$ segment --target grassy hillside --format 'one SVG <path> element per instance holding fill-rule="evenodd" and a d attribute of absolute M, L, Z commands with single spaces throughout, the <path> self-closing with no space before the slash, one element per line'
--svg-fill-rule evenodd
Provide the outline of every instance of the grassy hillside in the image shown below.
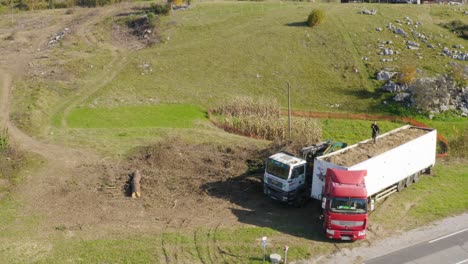
<path fill-rule="evenodd" d="M 340 104 L 340 111 L 369 111 L 380 102 L 382 95 L 374 92 L 379 83 L 375 79 L 375 72 L 384 67 L 398 68 L 408 65 L 423 69 L 429 74 L 444 72 L 446 65 L 452 60 L 439 55 L 441 48 L 431 49 L 424 46 L 418 51 L 408 50 L 403 38 L 392 33 L 385 26 L 408 17 L 421 23 L 417 31 L 433 36 L 432 44 L 446 47 L 465 42 L 437 24 L 445 21 L 464 18 L 461 11 L 452 8 L 435 6 L 368 5 L 364 7 L 378 9 L 378 14 L 374 16 L 358 14 L 364 6 L 332 4 L 283 3 L 253 3 L 219 2 L 215 3 L 197 3 L 190 11 L 176 12 L 170 17 L 164 19 L 163 44 L 133 53 L 127 69 L 106 86 L 107 92 L 98 97 L 98 101 L 110 98 L 125 98 L 129 93 L 136 91 L 133 101 L 148 98 L 156 98 L 163 102 L 189 102 L 207 106 L 223 98 L 241 94 L 251 96 L 265 95 L 277 98 L 286 105 L 286 80 L 292 83 L 292 99 L 294 107 L 318 110 L 330 110 L 329 104 Z M 326 19 L 324 23 L 313 29 L 306 27 L 304 21 L 312 8 L 320 8 L 325 11 Z M 382 41 L 393 41 L 393 49 L 401 51 L 396 62 L 380 62 L 385 56 L 378 55 Z M 137 66 L 143 63 L 149 63 L 154 71 L 143 75 Z M 383 28 L 383 32 L 376 32 L 375 27 Z M 404 30 L 410 33 L 407 25 L 403 25 Z M 361 57 L 368 57 L 369 61 L 363 61 Z M 411 35 L 408 40 L 416 40 Z"/>
<path fill-rule="evenodd" d="M 439 25 L 457 19 L 463 19 L 463 12 L 459 7 L 432 5 L 363 5 L 319 4 L 288 2 L 201 2 L 194 4 L 190 10 L 173 12 L 169 17 L 161 17 L 157 30 L 162 42 L 151 47 L 134 50 L 131 39 L 115 37 L 115 23 L 121 16 L 105 16 L 88 27 L 85 38 L 79 34 L 68 34 L 60 44 L 51 49 L 52 55 L 35 63 L 33 69 L 42 73 L 21 81 L 15 90 L 14 119 L 25 130 L 45 136 L 52 134 L 55 141 L 82 144 L 92 137 L 92 147 L 97 147 L 93 130 L 83 130 L 74 120 L 86 112 L 91 113 L 101 108 L 110 109 L 99 114 L 99 118 L 111 118 L 116 115 L 124 118 L 134 118 L 125 114 L 128 105 L 187 104 L 206 109 L 227 98 L 241 95 L 255 97 L 263 96 L 276 98 L 286 107 L 286 81 L 292 85 L 292 104 L 295 109 L 326 111 L 361 112 L 394 111 L 381 103 L 389 97 L 376 89 L 383 84 L 375 79 L 375 73 L 384 67 L 399 69 L 405 66 L 416 66 L 429 75 L 446 71 L 446 66 L 454 60 L 439 55 L 442 48 L 460 44 L 468 47 L 467 42 Z M 429 41 L 437 47 L 433 50 L 422 44 L 420 50 L 408 50 L 401 36 L 393 34 L 386 26 L 392 23 L 410 32 L 410 26 L 403 24 L 399 26 L 396 21 L 405 21 L 406 16 L 419 23 L 417 31 L 433 38 Z M 324 23 L 312 29 L 305 26 L 305 19 L 312 8 L 324 9 L 326 16 Z M 136 135 L 122 131 L 100 129 L 106 148 L 109 141 L 121 142 L 121 134 Z M 391 48 L 401 53 L 392 57 L 397 61 L 381 62 L 389 56 L 378 55 L 383 41 L 393 41 Z M 147 107 L 132 109 L 132 115 L 147 119 Z M 130 19 L 142 11 L 121 6 L 122 12 Z M 364 8 L 374 8 L 379 12 L 373 16 L 358 14 Z M 145 130 L 138 130 L 138 134 L 147 134 L 150 125 L 158 128 L 159 124 L 148 122 Z M 78 9 L 80 19 L 88 19 L 85 12 Z M 408 40 L 418 41 L 409 33 Z M 156 134 L 166 134 L 160 128 Z M 196 122 L 197 130 L 203 122 Z M 375 31 L 377 27 L 383 28 L 382 32 Z"/>

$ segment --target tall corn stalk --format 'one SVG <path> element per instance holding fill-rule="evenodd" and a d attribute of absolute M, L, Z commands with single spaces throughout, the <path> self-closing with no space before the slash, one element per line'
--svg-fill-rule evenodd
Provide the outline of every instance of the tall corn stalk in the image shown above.
<path fill-rule="evenodd" d="M 214 109 L 215 113 L 224 116 L 223 126 L 230 131 L 234 131 L 249 136 L 253 136 L 263 138 L 269 140 L 283 140 L 287 139 L 288 133 L 287 119 L 280 116 L 280 105 L 275 99 L 261 98 L 255 100 L 249 97 L 238 97 L 231 101 L 226 101 Z M 320 122 L 316 120 L 308 118 L 296 118 L 293 122 L 292 136 L 295 141 L 299 141 L 305 144 L 311 144 L 320 141 L 322 134 Z"/>

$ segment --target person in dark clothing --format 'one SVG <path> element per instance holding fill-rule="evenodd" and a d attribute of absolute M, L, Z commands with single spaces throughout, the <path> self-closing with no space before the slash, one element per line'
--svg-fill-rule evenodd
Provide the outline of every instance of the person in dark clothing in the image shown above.
<path fill-rule="evenodd" d="M 376 121 L 373 121 L 375 122 L 371 125 L 372 133 L 372 137 L 375 145 L 376 142 L 376 139 L 379 134 L 380 134 L 380 130 L 378 126 Z"/>

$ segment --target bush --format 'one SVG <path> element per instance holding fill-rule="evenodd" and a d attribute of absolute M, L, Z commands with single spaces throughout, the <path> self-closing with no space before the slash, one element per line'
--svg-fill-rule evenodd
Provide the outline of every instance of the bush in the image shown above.
<path fill-rule="evenodd" d="M 414 82 L 416 78 L 416 75 L 417 71 L 416 67 L 411 66 L 407 66 L 402 68 L 401 73 L 398 79 L 399 79 L 399 82 L 404 84 L 408 85 Z"/>
<path fill-rule="evenodd" d="M 150 7 L 150 12 L 151 12 L 157 15 L 166 15 L 170 14 L 171 8 L 171 4 L 169 3 L 152 3 Z"/>
<path fill-rule="evenodd" d="M 324 21 L 325 15 L 323 11 L 319 9 L 313 9 L 309 15 L 307 20 L 307 24 L 309 27 L 313 27 L 320 24 Z"/>
<path fill-rule="evenodd" d="M 122 0 L 77 0 L 76 3 L 76 5 L 84 7 L 94 7 L 117 3 L 121 1 Z"/>
<path fill-rule="evenodd" d="M 453 32 L 460 37 L 465 38 L 463 39 L 468 39 L 468 24 L 466 24 L 463 22 L 459 20 L 454 20 L 450 22 L 443 25 L 443 26 Z"/>

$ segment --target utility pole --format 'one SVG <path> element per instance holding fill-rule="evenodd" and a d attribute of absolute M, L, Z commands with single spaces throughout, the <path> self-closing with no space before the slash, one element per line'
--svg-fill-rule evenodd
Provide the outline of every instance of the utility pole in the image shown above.
<path fill-rule="evenodd" d="M 287 81 L 288 91 L 288 122 L 289 134 L 289 138 L 291 141 L 292 127 L 291 110 L 291 106 L 290 93 L 290 85 L 289 81 Z"/>

